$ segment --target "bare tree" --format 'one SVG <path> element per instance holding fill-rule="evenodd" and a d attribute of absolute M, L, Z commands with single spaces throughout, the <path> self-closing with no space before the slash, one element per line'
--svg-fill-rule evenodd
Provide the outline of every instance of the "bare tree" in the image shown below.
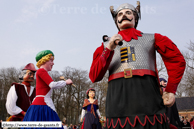
<path fill-rule="evenodd" d="M 184 52 L 184 55 L 186 62 L 188 68 L 194 70 L 194 42 L 190 41 L 189 46 L 188 48 L 187 46 L 188 51 Z"/>
<path fill-rule="evenodd" d="M 12 68 L 6 68 L 0 69 L 0 109 L 1 119 L 5 120 L 5 118 L 9 116 L 5 107 L 6 100 L 7 94 L 10 88 L 12 83 L 15 82 L 19 82 L 19 78 L 20 70 L 19 70 L 15 68 L 11 67 Z"/>
<path fill-rule="evenodd" d="M 178 93 L 177 97 L 178 95 L 178 97 L 187 96 L 189 97 L 194 96 L 194 42 L 190 41 L 190 43 L 189 43 L 187 48 L 188 50 L 184 52 L 183 53 L 186 63 L 186 69 L 182 80 L 180 84 L 178 90 L 177 88 Z"/>
<path fill-rule="evenodd" d="M 65 86 L 64 88 L 58 89 L 53 90 L 52 98 L 57 111 L 59 116 L 61 119 L 66 118 L 66 122 L 70 124 L 71 123 L 77 124 L 79 121 L 79 115 L 81 114 L 82 106 L 83 103 L 86 95 L 86 90 L 90 87 L 91 83 L 88 77 L 88 73 L 86 70 L 82 70 L 74 68 L 69 67 L 65 67 L 61 75 L 59 72 L 55 71 L 53 71 L 49 73 L 53 79 L 54 81 L 58 81 L 60 76 L 62 75 L 63 76 L 67 79 L 72 79 L 73 83 L 77 86 L 75 87 L 74 87 L 70 85 Z"/>
<path fill-rule="evenodd" d="M 108 86 L 108 73 L 106 73 L 106 74 L 101 81 L 97 82 L 92 84 L 92 87 L 95 89 L 96 93 L 96 99 L 98 99 L 99 110 L 100 110 L 102 116 L 105 116 L 105 109 L 106 101 L 106 97 Z"/>
<path fill-rule="evenodd" d="M 167 71 L 161 56 L 158 54 L 157 53 L 156 63 L 159 77 L 168 78 Z"/>

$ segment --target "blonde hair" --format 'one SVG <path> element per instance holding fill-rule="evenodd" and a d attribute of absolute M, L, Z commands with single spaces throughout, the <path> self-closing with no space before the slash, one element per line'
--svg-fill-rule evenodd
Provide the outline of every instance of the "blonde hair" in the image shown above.
<path fill-rule="evenodd" d="M 51 54 L 49 54 L 43 57 L 37 62 L 36 66 L 39 68 L 41 68 L 39 67 L 45 63 L 50 60 L 50 58 L 54 55 Z M 53 58 L 54 58 L 54 57 L 53 56 Z"/>

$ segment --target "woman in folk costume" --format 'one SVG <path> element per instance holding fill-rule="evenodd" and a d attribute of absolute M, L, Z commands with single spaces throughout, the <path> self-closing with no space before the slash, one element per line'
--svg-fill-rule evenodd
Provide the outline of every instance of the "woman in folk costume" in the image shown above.
<path fill-rule="evenodd" d="M 33 102 L 29 108 L 25 116 L 23 121 L 60 121 L 60 120 L 57 114 L 52 100 L 50 97 L 53 89 L 61 88 L 65 86 L 67 83 L 67 85 L 72 84 L 72 80 L 68 79 L 65 81 L 60 81 L 54 82 L 53 80 L 48 73 L 49 70 L 50 72 L 54 64 L 53 59 L 54 61 L 54 55 L 52 51 L 48 50 L 45 50 L 40 52 L 36 55 L 37 67 L 39 68 L 36 73 L 36 96 Z"/>
<path fill-rule="evenodd" d="M 83 120 L 83 123 L 81 129 L 102 129 L 101 124 L 99 121 L 99 117 L 100 119 L 101 117 L 99 110 L 98 103 L 97 99 L 95 99 L 95 90 L 93 88 L 89 88 L 91 89 L 88 89 L 86 93 L 87 95 L 87 99 L 84 100 L 83 109 L 82 108 L 81 119 L 80 121 L 82 122 Z M 84 117 L 84 121 L 83 119 Z"/>

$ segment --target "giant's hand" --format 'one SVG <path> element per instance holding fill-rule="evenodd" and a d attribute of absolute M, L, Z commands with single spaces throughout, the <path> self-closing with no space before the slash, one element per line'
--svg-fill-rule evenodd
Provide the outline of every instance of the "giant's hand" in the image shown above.
<path fill-rule="evenodd" d="M 66 82 L 67 86 L 68 85 L 74 84 L 73 83 L 71 79 L 67 79 Z"/>
<path fill-rule="evenodd" d="M 65 80 L 67 85 L 71 85 L 75 87 L 76 87 L 73 83 L 71 79 L 67 79 L 67 81 L 64 76 L 60 76 L 61 81 L 62 80 Z"/>
<path fill-rule="evenodd" d="M 166 107 L 171 107 L 175 102 L 175 97 L 174 93 L 166 92 L 164 92 L 162 97 L 163 99 L 164 105 L 168 106 Z"/>
<path fill-rule="evenodd" d="M 109 50 L 114 50 L 118 44 L 118 42 L 123 40 L 121 35 L 120 34 L 116 34 L 114 35 L 110 38 L 109 43 L 107 47 Z"/>

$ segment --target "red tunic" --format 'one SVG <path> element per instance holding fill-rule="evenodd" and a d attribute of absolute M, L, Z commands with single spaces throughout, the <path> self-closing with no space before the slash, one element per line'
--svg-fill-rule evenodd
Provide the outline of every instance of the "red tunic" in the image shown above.
<path fill-rule="evenodd" d="M 53 81 L 52 79 L 46 70 L 42 68 L 41 68 L 37 70 L 36 75 L 36 96 L 38 95 L 42 95 L 45 96 L 50 90 L 49 84 Z M 47 105 L 44 100 L 44 97 L 36 97 L 34 101 L 33 101 L 32 105 Z"/>
<path fill-rule="evenodd" d="M 163 60 L 166 67 L 169 78 L 168 79 L 168 83 L 166 88 L 166 92 L 176 93 L 177 87 L 183 75 L 185 67 L 186 64 L 183 56 L 179 50 L 176 46 L 168 37 L 155 33 L 155 49 L 161 56 Z M 107 48 L 104 49 L 104 46 L 102 42 L 102 45 L 96 49 L 96 50 L 93 55 L 93 61 L 90 70 L 89 76 L 92 82 L 96 82 L 101 80 L 106 72 L 109 66 L 111 61 L 114 54 L 114 51 L 112 51 Z M 138 40 L 138 37 L 141 36 L 141 32 L 133 28 L 131 28 L 126 30 L 118 32 L 123 38 L 123 40 L 124 40 L 128 42 L 132 39 Z"/>

